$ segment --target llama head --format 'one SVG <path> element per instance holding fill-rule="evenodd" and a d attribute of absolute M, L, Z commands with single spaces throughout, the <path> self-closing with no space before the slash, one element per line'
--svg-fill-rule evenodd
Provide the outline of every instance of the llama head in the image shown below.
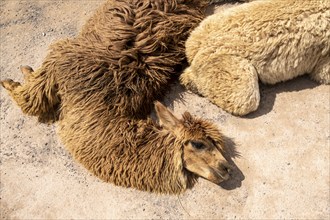
<path fill-rule="evenodd" d="M 222 135 L 215 125 L 205 120 L 195 118 L 187 112 L 183 113 L 183 118 L 180 120 L 173 115 L 169 110 L 160 103 L 156 101 L 155 107 L 159 120 L 164 129 L 170 132 L 175 136 L 176 140 L 175 142 L 180 144 L 183 151 L 182 157 L 183 167 L 188 171 L 217 184 L 218 184 L 225 180 L 229 179 L 231 167 L 228 162 L 222 154 L 224 145 Z"/>

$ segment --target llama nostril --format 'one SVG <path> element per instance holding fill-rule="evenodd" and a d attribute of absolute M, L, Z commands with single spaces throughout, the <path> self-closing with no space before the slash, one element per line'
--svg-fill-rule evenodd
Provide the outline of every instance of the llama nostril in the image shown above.
<path fill-rule="evenodd" d="M 226 167 L 225 170 L 227 174 L 231 177 L 232 175 L 232 170 L 230 168 Z"/>
<path fill-rule="evenodd" d="M 220 170 L 222 170 L 227 173 L 230 174 L 232 170 L 230 165 L 226 163 L 221 163 L 219 166 Z"/>
<path fill-rule="evenodd" d="M 227 163 L 226 163 L 222 164 L 222 166 L 223 170 L 229 174 L 230 175 L 231 175 L 233 168 L 232 170 L 232 166 Z"/>

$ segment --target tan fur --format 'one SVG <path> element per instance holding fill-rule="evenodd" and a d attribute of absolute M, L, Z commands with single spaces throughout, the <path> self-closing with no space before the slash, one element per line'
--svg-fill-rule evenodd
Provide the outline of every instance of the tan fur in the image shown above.
<path fill-rule="evenodd" d="M 209 1 L 185 0 L 139 0 L 120 1 L 108 0 L 87 23 L 77 37 L 60 41 L 52 45 L 49 53 L 39 69 L 34 71 L 28 66 L 21 67 L 25 80 L 24 84 L 5 79 L 1 83 L 21 108 L 24 113 L 38 117 L 43 122 L 59 121 L 58 132 L 63 142 L 72 155 L 88 169 L 102 180 L 126 187 L 132 187 L 142 190 L 161 193 L 179 193 L 193 186 L 197 177 L 201 176 L 217 183 L 228 178 L 228 166 L 220 151 L 223 146 L 221 133 L 211 124 L 199 119 L 195 119 L 186 113 L 181 120 L 177 119 L 160 104 L 156 104 L 156 109 L 164 128 L 147 118 L 155 100 L 161 98 L 171 82 L 177 75 L 185 61 L 184 42 L 190 32 L 204 18 L 203 11 Z M 205 143 L 205 150 L 192 150 L 191 140 Z M 203 162 L 200 158 L 207 159 L 210 163 Z M 199 159 L 192 154 L 202 155 Z M 200 164 L 201 170 L 195 168 Z"/>
<path fill-rule="evenodd" d="M 258 81 L 269 84 L 273 84 L 291 79 L 300 75 L 308 73 L 316 82 L 330 84 L 330 0 L 260 0 L 231 8 L 226 11 L 208 17 L 192 32 L 186 43 L 186 54 L 190 65 L 181 76 L 180 80 L 186 87 L 206 97 L 225 110 L 236 115 L 244 115 L 254 111 L 258 108 L 260 98 L 259 94 Z"/>
<path fill-rule="evenodd" d="M 185 0 L 150 0 L 140 1 L 136 0 L 124 1 L 109 0 L 89 19 L 78 36 L 72 39 L 68 39 L 57 42 L 52 45 L 49 53 L 43 62 L 41 67 L 31 74 L 26 83 L 13 90 L 11 95 L 26 114 L 38 116 L 40 121 L 49 122 L 58 120 L 59 111 L 63 111 L 89 99 L 97 92 L 98 99 L 104 99 L 113 114 L 139 118 L 144 117 L 151 111 L 154 100 L 162 97 L 171 81 L 176 78 L 185 61 L 184 43 L 189 34 L 204 17 L 203 13 L 208 1 Z"/>
<path fill-rule="evenodd" d="M 156 103 L 156 111 L 162 126 L 158 125 L 150 119 L 144 120 L 121 118 L 112 118 L 106 106 L 98 102 L 89 104 L 98 106 L 98 111 L 93 113 L 77 109 L 67 112 L 66 119 L 60 121 L 59 132 L 63 142 L 76 160 L 83 164 L 90 171 L 104 181 L 113 183 L 120 186 L 129 187 L 151 192 L 175 194 L 181 193 L 190 188 L 195 184 L 197 177 L 201 176 L 213 182 L 218 183 L 229 178 L 230 168 L 220 151 L 224 148 L 222 135 L 214 125 L 203 120 L 193 118 L 189 113 L 185 113 L 182 120 L 176 119 L 177 124 L 169 123 L 166 115 L 172 114 L 160 103 Z M 206 139 L 212 141 L 204 151 L 186 153 L 190 149 L 190 140 L 205 141 Z M 193 165 L 203 167 L 204 171 L 189 169 Z M 207 163 L 200 162 L 201 155 L 207 158 Z M 214 174 L 214 172 L 222 173 L 222 176 Z M 210 172 L 206 177 L 203 172 Z"/>
<path fill-rule="evenodd" d="M 66 116 L 66 120 L 60 121 L 59 133 L 63 142 L 75 158 L 98 177 L 107 182 L 126 187 L 133 187 L 141 190 L 160 193 L 168 193 L 175 194 L 180 193 L 193 186 L 197 178 L 201 173 L 195 170 L 189 171 L 186 162 L 190 165 L 198 163 L 196 160 L 188 161 L 193 152 L 184 156 L 184 149 L 189 148 L 189 140 L 195 140 L 204 141 L 206 138 L 212 140 L 214 144 L 209 144 L 209 149 L 219 153 L 218 157 L 214 157 L 205 150 L 199 154 L 208 155 L 208 160 L 218 172 L 224 173 L 224 177 L 214 175 L 209 177 L 211 181 L 218 183 L 228 178 L 227 164 L 220 152 L 223 147 L 222 135 L 215 126 L 210 123 L 203 120 L 193 118 L 189 113 L 185 113 L 182 120 L 177 119 L 177 124 L 168 125 L 168 121 L 164 115 L 170 114 L 159 102 L 156 109 L 159 119 L 163 125 L 162 127 L 158 125 L 151 120 L 144 120 L 120 118 L 113 119 L 109 114 L 105 105 L 99 105 L 99 111 L 91 115 L 89 112 L 77 110 L 68 112 Z M 214 170 L 207 164 L 201 165 L 208 170 Z"/>

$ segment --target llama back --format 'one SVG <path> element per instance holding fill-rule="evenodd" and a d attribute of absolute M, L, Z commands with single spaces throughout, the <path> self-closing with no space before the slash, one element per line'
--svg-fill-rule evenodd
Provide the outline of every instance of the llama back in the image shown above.
<path fill-rule="evenodd" d="M 224 13 L 208 16 L 191 34 L 187 41 L 186 46 L 187 55 L 190 65 L 180 77 L 181 83 L 191 90 L 209 98 L 213 102 L 230 113 L 237 115 L 245 115 L 256 110 L 259 105 L 260 97 L 258 81 L 271 84 L 288 80 L 303 74 L 309 74 L 315 81 L 326 84 L 330 84 L 330 1 L 326 0 L 317 1 L 301 0 L 260 0 L 227 9 Z"/>
<path fill-rule="evenodd" d="M 77 37 L 56 42 L 50 48 L 48 55 L 44 60 L 41 67 L 34 72 L 24 85 L 8 80 L 1 82 L 3 86 L 10 91 L 12 96 L 26 114 L 40 117 L 40 121 L 52 122 L 64 117 L 66 109 L 79 108 L 85 102 L 94 102 L 100 99 L 105 102 L 114 117 L 121 116 L 133 118 L 145 118 L 151 111 L 154 101 L 163 97 L 169 85 L 178 75 L 185 61 L 184 43 L 190 32 L 204 18 L 203 11 L 208 1 L 196 1 L 192 0 L 156 1 L 152 0 L 144 1 L 131 0 L 127 1 L 115 1 L 109 0 L 101 7 L 87 23 Z"/>
<path fill-rule="evenodd" d="M 53 47 L 53 51 L 60 51 L 54 53 L 61 53 L 58 63 L 59 73 L 59 85 L 63 87 L 61 91 L 68 101 L 89 99 L 96 90 L 99 94 L 99 98 L 105 100 L 111 108 L 108 108 L 116 115 L 122 115 L 132 117 L 144 117 L 151 111 L 154 100 L 162 98 L 172 80 L 176 79 L 185 61 L 184 43 L 189 34 L 204 17 L 199 4 L 193 5 L 194 1 L 181 1 L 187 3 L 179 3 L 180 1 L 109 1 L 100 8 L 84 27 L 79 36 L 62 46 L 58 44 Z M 69 49 L 74 52 L 70 54 Z"/>
<path fill-rule="evenodd" d="M 257 42 L 252 44 L 249 49 L 254 56 L 248 57 L 249 59 L 254 60 L 253 64 L 258 71 L 259 78 L 262 82 L 271 84 L 292 79 L 300 75 L 313 72 L 315 67 L 319 65 L 326 60 L 330 61 L 330 1 L 326 0 L 322 1 L 318 1 L 314 0 L 310 1 L 279 0 L 279 3 L 273 2 L 270 7 L 275 7 L 275 11 L 272 19 L 276 22 L 270 22 L 266 20 L 268 27 L 263 28 L 263 32 L 260 32 L 260 36 L 256 36 Z M 254 53 L 254 46 L 261 53 Z"/>
<path fill-rule="evenodd" d="M 205 55 L 211 50 L 219 55 L 224 54 L 229 54 L 238 56 L 250 60 L 255 67 L 262 82 L 271 84 L 290 79 L 302 74 L 311 72 L 317 64 L 329 58 L 330 50 L 329 37 L 330 21 L 330 1 L 286 0 L 264 0 L 262 1 L 257 1 L 231 8 L 220 14 L 216 14 L 206 18 L 187 40 L 187 52 L 188 60 L 199 59 L 205 59 Z"/>

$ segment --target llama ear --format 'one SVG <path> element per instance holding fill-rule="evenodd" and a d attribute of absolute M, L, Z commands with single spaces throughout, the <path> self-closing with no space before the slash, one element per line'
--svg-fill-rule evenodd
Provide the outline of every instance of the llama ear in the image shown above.
<path fill-rule="evenodd" d="M 155 109 L 159 120 L 162 126 L 163 126 L 168 129 L 173 131 L 181 124 L 180 120 L 175 117 L 165 106 L 160 103 L 161 102 L 156 101 L 155 104 Z"/>

